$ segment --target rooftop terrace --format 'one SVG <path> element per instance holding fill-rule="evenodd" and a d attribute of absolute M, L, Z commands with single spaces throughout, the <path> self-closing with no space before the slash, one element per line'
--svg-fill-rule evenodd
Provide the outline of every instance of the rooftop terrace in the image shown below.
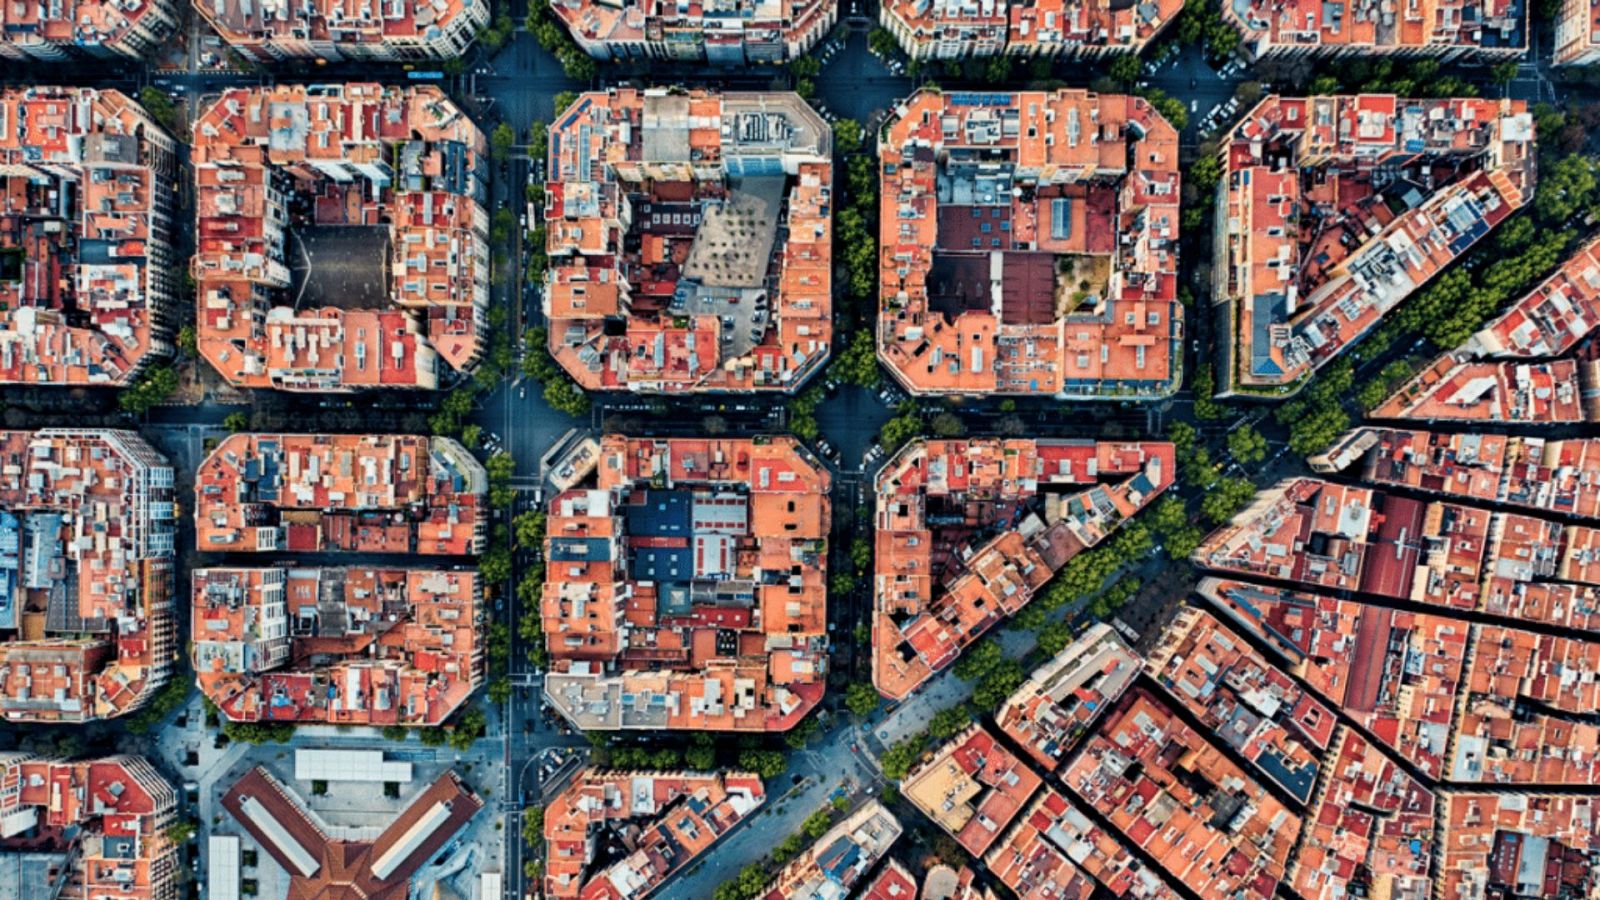
<path fill-rule="evenodd" d="M 898 381 L 914 394 L 1047 395 L 1065 399 L 1151 399 L 1173 393 L 1180 380 L 1183 323 L 1176 282 L 1179 187 L 1177 132 L 1141 98 L 1064 90 L 993 93 L 921 91 L 900 105 L 878 144 L 882 166 L 878 355 Z"/>
<path fill-rule="evenodd" d="M 544 230 L 548 257 L 544 303 L 552 357 L 586 389 L 678 393 L 714 391 L 792 391 L 822 367 L 832 339 L 831 237 L 832 195 L 831 128 L 797 94 L 621 89 L 583 94 L 550 128 Z"/>
<path fill-rule="evenodd" d="M 198 342 L 201 354 L 232 386 L 314 392 L 396 388 L 433 389 L 448 381 L 447 371 L 467 372 L 482 354 L 489 290 L 488 216 L 481 204 L 486 195 L 487 142 L 475 124 L 438 88 L 351 83 L 228 89 L 194 123 L 192 158 L 196 182 L 197 252 L 191 265 L 199 301 Z M 388 243 L 380 264 L 361 267 L 349 239 Z"/>
<path fill-rule="evenodd" d="M 828 471 L 791 437 L 744 439 L 638 439 L 608 434 L 588 461 L 589 471 L 577 475 L 549 503 L 542 612 L 546 645 L 553 660 L 545 681 L 545 695 L 558 711 L 581 729 L 678 729 L 724 731 L 787 731 L 823 697 L 827 665 L 826 564 L 831 515 Z"/>

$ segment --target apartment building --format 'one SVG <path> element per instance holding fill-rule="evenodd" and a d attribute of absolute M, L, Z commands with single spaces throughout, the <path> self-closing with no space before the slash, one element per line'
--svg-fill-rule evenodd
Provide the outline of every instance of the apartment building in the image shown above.
<path fill-rule="evenodd" d="M 546 646 L 552 660 L 544 685 L 545 700 L 579 729 L 783 732 L 797 724 L 823 697 L 827 667 L 826 581 L 831 512 L 828 471 L 791 437 L 744 439 L 641 439 L 609 434 L 584 455 L 587 462 L 549 502 L 545 547 L 546 571 L 541 607 Z"/>
<path fill-rule="evenodd" d="M 1332 900 L 1353 895 L 1365 877 L 1373 895 L 1409 900 L 1424 900 L 1428 897 L 1437 801 L 1434 793 L 1355 730 L 1341 726 L 1306 822 L 1306 829 L 1290 874 L 1293 891 L 1307 900 Z"/>
<path fill-rule="evenodd" d="M 874 686 L 886 697 L 900 700 L 957 659 L 961 652 L 997 623 L 1021 609 L 1070 558 L 1102 541 L 1121 523 L 1154 500 L 1175 478 L 1175 452 L 1171 444 L 1011 439 L 927 439 L 910 442 L 885 465 L 876 478 L 873 655 Z"/>
<path fill-rule="evenodd" d="M 674 4 L 653 0 L 551 0 L 551 11 L 562 21 L 579 47 L 596 59 L 604 61 L 658 60 L 676 62 L 703 62 L 715 65 L 778 64 L 800 57 L 816 45 L 837 24 L 838 0 L 720 0 L 691 4 Z"/>
<path fill-rule="evenodd" d="M 255 62 L 266 63 L 301 60 L 323 62 L 449 60 L 462 56 L 479 30 L 491 24 L 490 0 L 407 0 L 403 3 L 373 0 L 194 0 L 194 9 L 236 52 Z"/>
<path fill-rule="evenodd" d="M 544 300 L 550 355 L 586 389 L 665 393 L 794 391 L 825 365 L 832 339 L 832 200 L 831 127 L 796 94 L 617 88 L 582 95 L 550 128 L 544 224 L 548 259 Z"/>
<path fill-rule="evenodd" d="M 1121 696 L 1143 669 L 1143 662 L 1106 622 L 1094 622 L 1052 659 L 1036 669 L 995 714 L 996 725 L 1044 771 L 1054 771 L 1060 767 L 1078 735 Z"/>
<path fill-rule="evenodd" d="M 471 453 L 453 439 L 412 435 L 236 434 L 224 439 L 201 464 L 196 476 L 195 523 L 200 552 L 287 553 L 339 552 L 463 556 L 480 554 L 487 545 L 487 473 Z"/>
<path fill-rule="evenodd" d="M 888 858 L 878 874 L 860 893 L 861 900 L 912 900 L 918 896 L 943 900 L 999 900 L 992 890 L 977 884 L 974 870 L 963 866 L 959 872 L 942 863 L 929 868 L 921 882 L 904 866 L 894 859 Z"/>
<path fill-rule="evenodd" d="M 1061 781 L 1088 807 L 1098 810 L 1122 837 L 1149 854 L 1167 877 L 1203 896 L 1273 897 L 1284 877 L 1303 819 L 1236 764 L 1206 736 L 1189 727 L 1159 697 L 1141 688 L 1128 691 L 1061 774 Z M 1129 802 L 1136 794 L 1143 802 Z"/>
<path fill-rule="evenodd" d="M 0 714 L 13 723 L 80 723 L 127 714 L 147 702 L 169 678 L 178 647 L 172 583 L 176 536 L 173 469 L 133 431 L 50 429 L 35 432 L 0 431 Z"/>
<path fill-rule="evenodd" d="M 174 35 L 180 19 L 180 0 L 55 0 L 48 2 L 11 2 L 0 8 L 0 58 L 21 61 L 62 62 L 79 54 L 100 59 L 137 60 L 151 55 Z"/>
<path fill-rule="evenodd" d="M 177 818 L 177 792 L 145 758 L 125 755 L 70 762 L 23 753 L 0 754 L 0 859 L 4 860 L 6 887 L 14 896 L 108 898 L 119 900 L 178 900 L 183 874 L 178 845 L 166 833 Z"/>
<path fill-rule="evenodd" d="M 896 117 L 881 136 L 879 357 L 898 381 L 914 395 L 1050 395 L 1062 400 L 1153 399 L 1170 395 L 1181 381 L 1183 309 L 1176 296 L 1180 184 L 1177 133 L 1143 98 L 1063 90 L 989 93 L 920 91 L 895 109 Z"/>
<path fill-rule="evenodd" d="M 228 89 L 200 114 L 193 131 L 197 252 L 191 264 L 198 300 L 197 324 L 199 352 L 232 386 L 306 392 L 343 392 L 374 389 L 435 389 L 473 368 L 484 350 L 489 287 L 486 140 L 475 124 L 438 88 L 351 83 Z"/>
<path fill-rule="evenodd" d="M 231 721 L 382 725 L 439 726 L 482 684 L 484 669 L 481 631 L 486 625 L 477 572 L 423 569 L 304 568 L 235 567 L 194 570 L 190 652 L 202 693 Z"/>
<path fill-rule="evenodd" d="M 903 831 L 896 818 L 876 800 L 870 800 L 825 833 L 810 847 L 786 865 L 758 895 L 765 900 L 811 900 L 815 898 L 851 896 L 858 884 L 865 884 L 864 877 L 888 851 Z"/>
<path fill-rule="evenodd" d="M 974 724 L 946 742 L 934 755 L 900 780 L 901 795 L 953 838 L 965 850 L 980 859 L 1008 827 L 1042 783 L 1042 779 L 980 724 Z"/>
<path fill-rule="evenodd" d="M 913 60 L 952 60 L 1000 55 L 1029 56 L 1094 57 L 1122 53 L 1139 54 L 1182 10 L 1182 0 L 1165 0 L 1136 4 L 1096 0 L 1046 0 L 1037 3 L 1020 0 L 888 0 L 880 5 L 880 22 Z"/>
<path fill-rule="evenodd" d="M 1474 626 L 1466 659 L 1464 688 L 1458 701 L 1448 773 L 1451 783 L 1485 783 L 1503 785 L 1592 785 L 1600 781 L 1600 725 L 1586 716 L 1600 704 L 1600 642 L 1538 633 L 1486 623 Z"/>
<path fill-rule="evenodd" d="M 1445 791 L 1440 796 L 1441 809 L 1439 862 L 1432 884 L 1435 897 L 1512 896 L 1579 898 L 1593 896 L 1600 887 L 1600 815 L 1594 797 L 1552 794 L 1516 789 L 1503 792 Z"/>
<path fill-rule="evenodd" d="M 1253 57 L 1380 55 L 1394 57 L 1432 57 L 1444 60 L 1500 60 L 1520 58 L 1528 49 L 1528 10 L 1522 0 L 1493 0 L 1484 4 L 1450 0 L 1360 0 L 1351 4 L 1327 4 L 1305 0 L 1243 0 L 1221 4 L 1222 17 L 1242 33 L 1241 47 Z"/>
<path fill-rule="evenodd" d="M 1298 582 L 1311 588 L 1356 591 L 1448 609 L 1475 610 L 1504 618 L 1588 630 L 1600 627 L 1600 554 L 1600 528 L 1449 502 L 1426 503 L 1360 488 L 1306 479 L 1281 485 L 1259 496 L 1256 504 L 1207 539 L 1197 551 L 1195 561 L 1220 572 Z"/>
<path fill-rule="evenodd" d="M 1445 614 L 1422 614 L 1366 603 L 1217 578 L 1205 578 L 1197 590 L 1236 625 L 1269 646 L 1288 664 L 1286 669 L 1409 762 L 1426 777 L 1437 779 L 1444 776 L 1456 699 L 1463 682 L 1463 663 L 1469 646 L 1470 624 Z"/>
<path fill-rule="evenodd" d="M 4 206 L 0 213 L 0 383 L 96 387 L 129 385 L 148 364 L 172 352 L 179 289 L 173 218 L 178 161 L 176 142 L 136 103 L 119 91 L 29 85 L 0 91 L 0 189 Z M 0 17 L 13 12 L 36 4 L 10 3 Z"/>
<path fill-rule="evenodd" d="M 1557 65 L 1585 66 L 1600 62 L 1600 4 L 1590 0 L 1563 0 L 1555 25 L 1555 39 L 1552 60 Z"/>
<path fill-rule="evenodd" d="M 689 865 L 767 801 L 761 778 L 753 774 L 734 772 L 687 773 L 585 769 L 545 806 L 544 833 L 546 848 L 543 890 L 549 898 L 642 897 L 652 893 L 669 875 Z"/>
<path fill-rule="evenodd" d="M 1330 745 L 1337 721 L 1333 712 L 1289 675 L 1253 650 L 1243 638 L 1208 612 L 1186 605 L 1163 631 L 1146 664 L 1147 672 L 1203 725 L 1303 806 L 1309 802 L 1316 787 L 1321 760 Z"/>
<path fill-rule="evenodd" d="M 1217 395 L 1281 398 L 1299 390 L 1313 373 L 1371 331 L 1386 313 L 1467 251 L 1532 197 L 1534 185 L 1534 137 L 1531 117 L 1522 101 L 1474 98 L 1410 100 L 1388 95 L 1348 95 L 1301 98 L 1268 96 L 1222 140 L 1223 174 L 1218 187 L 1213 296 L 1222 309 Z"/>
<path fill-rule="evenodd" d="M 1022 900 L 1089 900 L 1101 890 L 1132 900 L 1176 900 L 1180 896 L 1158 871 L 1134 856 L 1121 838 L 1097 824 L 1073 797 L 1047 785 L 1028 808 L 1025 814 L 984 859 L 989 871 Z"/>
<path fill-rule="evenodd" d="M 1600 239 L 1584 244 L 1551 275 L 1458 348 L 1444 354 L 1404 384 L 1370 414 L 1376 418 L 1445 423 L 1510 422 L 1522 425 L 1555 425 L 1585 422 L 1600 416 L 1600 365 L 1579 347 L 1600 321 Z"/>
<path fill-rule="evenodd" d="M 1544 511 L 1585 519 L 1600 519 L 1600 438 L 1553 439 L 1541 436 L 1366 427 L 1353 431 L 1327 452 L 1310 459 L 1313 470 L 1325 474 L 1337 473 L 1362 460 L 1361 478 L 1370 483 L 1402 487 L 1460 500 Z"/>

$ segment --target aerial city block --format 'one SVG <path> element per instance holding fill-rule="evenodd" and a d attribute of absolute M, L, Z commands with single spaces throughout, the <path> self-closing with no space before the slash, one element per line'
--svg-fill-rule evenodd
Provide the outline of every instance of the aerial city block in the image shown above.
<path fill-rule="evenodd" d="M 0 900 L 1600 900 L 1600 0 L 47 0 L 8 0 L 0 20 Z"/>

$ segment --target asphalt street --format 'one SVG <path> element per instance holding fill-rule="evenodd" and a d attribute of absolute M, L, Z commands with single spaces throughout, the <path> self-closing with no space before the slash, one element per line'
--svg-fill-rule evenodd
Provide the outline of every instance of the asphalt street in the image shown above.
<path fill-rule="evenodd" d="M 770 782 L 768 806 L 663 888 L 662 897 L 710 897 L 718 885 L 764 855 L 847 780 L 852 791 L 876 790 L 882 780 L 869 753 L 923 730 L 931 715 L 968 697 L 972 688 L 946 671 L 865 731 L 839 724 L 812 748 L 791 754 L 789 770 Z M 539 491 L 537 460 L 569 430 L 627 424 L 649 434 L 699 433 L 714 416 L 733 433 L 749 434 L 781 428 L 778 398 L 652 402 L 629 396 L 599 397 L 588 419 L 577 420 L 545 404 L 541 384 L 515 376 L 480 397 L 476 420 L 517 460 L 518 511 L 534 504 Z M 474 752 L 505 767 L 493 802 L 504 815 L 506 900 L 523 896 L 520 806 L 544 795 L 552 751 L 586 749 L 583 737 L 554 728 L 545 716 L 539 688 L 541 674 L 530 665 L 515 625 L 523 611 L 512 591 L 496 615 L 512 625 L 512 697 L 491 724 L 493 740 L 482 741 Z M 519 27 L 505 47 L 491 57 L 472 50 L 462 73 L 439 81 L 490 131 L 501 120 L 513 125 L 522 139 L 531 123 L 553 119 L 556 94 L 619 83 L 638 74 L 607 66 L 593 85 L 568 79 L 557 61 Z M 188 71 L 155 71 L 134 65 L 95 63 L 3 69 L 15 81 L 87 84 L 134 92 L 147 85 L 167 91 L 194 111 L 204 99 L 228 87 L 303 80 L 414 83 L 397 64 L 286 65 L 263 72 L 204 71 L 191 52 Z M 833 566 L 841 565 L 851 539 L 871 536 L 858 529 L 854 512 L 872 502 L 871 469 L 860 462 L 894 406 L 866 390 L 847 386 L 831 394 L 816 412 L 822 439 L 837 450 Z M 1192 403 L 1184 396 L 1155 405 L 1097 404 L 1064 410 L 1060 404 L 1026 403 L 1007 417 L 980 403 L 958 409 L 973 433 L 994 432 L 1012 415 L 1029 436 L 1081 437 L 1159 433 L 1163 422 L 1194 420 Z M 844 43 L 815 80 L 818 106 L 866 124 L 877 121 L 916 87 L 912 79 L 894 73 L 867 49 L 865 19 L 842 27 Z M 1183 100 L 1191 114 L 1183 143 L 1191 151 L 1201 138 L 1199 120 L 1234 96 L 1239 84 L 1253 76 L 1248 69 L 1225 79 L 1203 60 L 1198 47 L 1189 46 L 1140 82 Z M 184 477 L 191 478 L 208 438 L 220 436 L 226 416 L 249 408 L 207 401 L 196 406 L 157 407 L 144 419 L 144 429 Z M 397 413 L 427 408 L 428 398 L 341 400 L 298 398 L 306 410 L 297 427 L 331 431 L 330 422 L 392 420 Z M 788 79 L 782 72 L 656 67 L 649 81 L 763 89 Z M 538 322 L 537 301 L 529 304 L 515 265 L 523 250 L 519 231 L 510 273 L 496 277 L 493 298 L 512 311 L 508 326 L 517 336 Z M 530 160 L 516 153 L 495 171 L 489 211 L 504 207 L 522 215 Z M 1529 101 L 1560 99 L 1535 35 L 1535 49 L 1507 91 Z M 849 630 L 870 605 L 870 590 L 863 586 L 849 596 L 829 600 L 836 643 L 849 640 Z M 1298 460 L 1280 455 L 1253 476 L 1262 483 L 1303 468 Z M 1086 86 L 1098 70 L 1066 62 L 1055 73 L 1072 86 Z M 205 796 L 244 754 L 236 749 L 209 768 Z M 1000 630 L 999 639 L 1007 653 L 1020 656 L 1030 647 L 1031 635 Z M 185 516 L 179 542 L 186 560 L 193 550 L 192 526 Z M 1191 310 L 1191 334 L 1204 332 L 1204 309 Z M 520 23 L 527 0 L 515 0 L 508 12 Z M 1268 421 L 1261 428 L 1281 447 L 1281 432 Z M 520 555 L 514 560 L 513 583 L 529 560 Z M 1152 556 L 1142 574 L 1162 564 Z"/>

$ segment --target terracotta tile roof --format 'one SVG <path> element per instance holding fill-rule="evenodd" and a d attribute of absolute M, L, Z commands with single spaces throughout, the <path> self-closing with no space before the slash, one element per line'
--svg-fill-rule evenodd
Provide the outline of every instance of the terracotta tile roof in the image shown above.
<path fill-rule="evenodd" d="M 439 88 L 348 84 L 228 90 L 200 115 L 193 129 L 198 249 L 191 266 L 199 300 L 198 341 L 201 354 L 234 386 L 303 391 L 343 391 L 372 388 L 437 388 L 441 365 L 464 372 L 481 356 L 489 290 L 488 216 L 483 207 L 487 144 L 477 127 Z M 374 244 L 373 272 L 360 272 L 361 260 L 350 260 L 350 272 L 312 265 L 318 239 L 341 242 L 321 253 L 351 259 L 351 243 Z M 323 279 L 351 278 L 378 291 L 379 306 L 360 296 L 301 303 L 309 286 L 319 295 L 355 288 Z"/>
<path fill-rule="evenodd" d="M 1289 671 L 1431 778 L 1443 778 L 1456 700 L 1461 688 L 1471 625 L 1445 615 L 1421 614 L 1223 579 L 1209 578 L 1202 580 L 1198 591 L 1228 613 L 1234 623 L 1270 645 L 1291 662 Z"/>
<path fill-rule="evenodd" d="M 545 807 L 544 835 L 547 846 L 543 889 L 548 897 L 590 900 L 624 900 L 648 895 L 672 873 L 691 863 L 767 800 L 760 777 L 747 773 L 680 773 L 586 769 Z M 619 858 L 607 857 L 600 867 L 599 847 L 615 840 L 628 851 Z"/>
<path fill-rule="evenodd" d="M 1310 0 L 1247 0 L 1222 5 L 1222 17 L 1242 33 L 1245 50 L 1258 57 L 1312 53 L 1341 54 L 1376 54 L 1491 57 L 1520 56 L 1527 48 L 1527 7 L 1519 0 L 1496 0 L 1479 6 L 1458 0 L 1425 0 L 1413 3 L 1387 2 L 1376 0 L 1335 7 Z"/>
<path fill-rule="evenodd" d="M 1179 186 L 1177 132 L 1141 98 L 1062 90 L 991 93 L 921 91 L 900 105 L 878 145 L 881 166 L 879 356 L 905 388 L 919 394 L 1041 394 L 1075 398 L 1144 398 L 1171 394 L 1180 379 L 1183 314 L 1176 287 Z"/>
<path fill-rule="evenodd" d="M 148 55 L 173 35 L 179 20 L 180 4 L 177 0 L 59 0 L 51 3 L 23 2 L 9 4 L 0 10 L 0 57 L 16 60 L 62 61 L 71 57 L 69 51 L 82 51 L 92 56 L 134 59 Z"/>
<path fill-rule="evenodd" d="M 1390 95 L 1345 95 L 1298 98 L 1268 96 L 1223 141 L 1222 209 L 1216 242 L 1215 295 L 1230 312 L 1221 393 L 1254 392 L 1279 396 L 1302 385 L 1310 374 L 1366 335 L 1384 315 L 1531 199 L 1534 183 L 1532 118 L 1522 101 L 1465 98 L 1410 101 Z M 1432 160 L 1456 177 L 1426 187 L 1411 179 L 1374 183 L 1374 172 L 1399 160 L 1415 165 Z"/>
<path fill-rule="evenodd" d="M 1155 696 L 1138 687 L 1125 695 L 1062 773 L 1062 780 L 1084 803 L 1100 811 L 1125 839 L 1145 850 L 1171 878 L 1203 896 L 1273 897 L 1284 876 L 1291 851 L 1299 835 L 1302 821 L 1206 737 L 1190 728 Z"/>
<path fill-rule="evenodd" d="M 1538 634 L 1500 626 L 1475 625 L 1467 655 L 1466 689 L 1459 698 L 1448 778 L 1453 783 L 1482 782 L 1513 785 L 1596 784 L 1600 778 L 1600 726 L 1583 716 L 1600 706 L 1600 643 Z"/>
<path fill-rule="evenodd" d="M 1017 743 L 1046 772 L 1058 768 L 1072 748 L 1075 736 L 1117 700 L 1143 668 L 1143 662 L 1105 622 L 1095 622 L 1051 660 L 1036 669 L 994 716 L 999 729 Z"/>
<path fill-rule="evenodd" d="M 453 772 L 446 772 L 414 798 L 373 840 L 350 840 L 329 835 L 298 798 L 259 765 L 240 778 L 222 798 L 221 804 L 254 841 L 284 869 L 289 881 L 287 900 L 322 900 L 326 898 L 364 898 L 368 900 L 405 900 L 409 893 L 411 877 L 454 838 L 484 805 Z"/>
<path fill-rule="evenodd" d="M 640 439 L 608 434 L 588 459 L 589 466 L 549 501 L 542 614 L 547 648 L 553 660 L 544 687 L 550 702 L 580 728 L 787 731 L 815 706 L 824 691 L 827 661 L 825 610 L 827 542 L 830 526 L 829 473 L 791 437 L 747 439 Z"/>
<path fill-rule="evenodd" d="M 870 800 L 824 833 L 814 844 L 785 866 L 757 896 L 761 900 L 817 900 L 821 898 L 850 896 L 855 887 L 886 853 L 903 830 L 896 818 L 876 800 Z"/>
<path fill-rule="evenodd" d="M 597 0 L 559 0 L 550 6 L 580 47 L 597 59 L 625 60 L 648 56 L 676 61 L 706 61 L 718 64 L 777 63 L 796 58 L 812 48 L 837 21 L 838 0 L 716 0 L 671 4 L 642 0 L 614 3 Z"/>
<path fill-rule="evenodd" d="M 877 475 L 874 636 L 874 684 L 886 697 L 901 699 L 955 658 L 994 624 L 1021 609 L 1069 558 L 1095 545 L 1169 486 L 1176 473 L 1172 444 L 1010 439 L 916 440 L 896 454 Z"/>
<path fill-rule="evenodd" d="M 236 51 L 261 63 L 308 56 L 336 61 L 347 59 L 442 59 L 460 55 L 489 21 L 489 4 L 480 0 L 432 0 L 428 2 L 374 3 L 369 0 L 300 0 L 290 3 L 256 2 L 249 0 L 205 0 L 194 5 L 197 12 Z"/>
<path fill-rule="evenodd" d="M 913 59 L 946 59 L 999 54 L 1065 56 L 1094 56 L 1122 52 L 1137 54 L 1176 17 L 1183 4 L 1177 0 L 1137 4 L 1114 3 L 1109 0 L 1044 0 L 1035 3 L 1018 0 L 892 0 L 881 5 L 880 20 Z"/>
<path fill-rule="evenodd" d="M 1147 663 L 1147 670 L 1178 703 L 1188 708 L 1207 729 L 1303 805 L 1309 802 L 1316 785 L 1322 756 L 1332 738 L 1336 722 L 1334 713 L 1301 687 L 1297 681 L 1253 650 L 1238 634 L 1204 610 L 1185 605 L 1163 632 Z"/>
<path fill-rule="evenodd" d="M 585 389 L 660 392 L 794 390 L 823 366 L 832 338 L 831 237 L 832 194 L 831 129 L 797 94 L 619 89 L 583 94 L 550 128 L 545 231 L 548 257 L 546 301 L 550 353 Z"/>
<path fill-rule="evenodd" d="M 168 272 L 180 265 L 174 245 L 171 185 L 177 174 L 177 144 L 140 106 L 118 91 L 52 87 L 32 87 L 0 91 L 0 222 L 0 383 L 88 386 L 128 385 L 151 360 L 170 351 L 178 298 Z"/>
<path fill-rule="evenodd" d="M 900 780 L 900 794 L 948 833 L 969 853 L 981 857 L 998 839 L 1043 781 L 981 725 L 974 724 L 939 748 L 930 759 Z"/>
<path fill-rule="evenodd" d="M 1394 760 L 1355 731 L 1341 727 L 1316 798 L 1306 820 L 1306 828 L 1290 875 L 1294 892 L 1307 900 L 1334 900 L 1348 896 L 1367 877 L 1373 896 L 1428 897 L 1436 805 L 1434 794 L 1406 773 Z"/>
<path fill-rule="evenodd" d="M 483 616 L 477 574 L 471 571 L 307 568 L 216 568 L 194 570 L 191 652 L 201 690 L 229 720 L 373 725 L 440 725 L 482 683 L 484 650 L 477 639 Z"/>
<path fill-rule="evenodd" d="M 886 860 L 878 875 L 860 893 L 861 900 L 914 900 L 918 897 L 952 900 L 997 900 L 994 892 L 975 883 L 976 875 L 972 869 L 964 867 L 958 872 L 943 864 L 935 865 L 929 869 L 922 880 L 919 894 L 918 882 L 914 875 L 895 859 L 891 858 Z"/>
<path fill-rule="evenodd" d="M 51 429 L 34 432 L 0 431 L 0 635 L 0 715 L 13 722 L 84 722 L 123 715 L 146 703 L 167 680 L 178 645 L 171 585 L 176 534 L 172 468 L 134 431 Z"/>
<path fill-rule="evenodd" d="M 63 871 L 55 884 L 6 885 L 26 896 L 75 896 L 124 900 L 162 900 L 177 895 L 181 863 L 177 846 L 167 837 L 166 828 L 176 820 L 177 796 L 175 789 L 142 757 L 121 755 L 91 760 L 68 762 L 20 753 L 0 754 L 0 814 L 7 822 L 7 835 L 31 851 L 63 854 Z"/>
<path fill-rule="evenodd" d="M 337 435 L 235 434 L 225 439 L 201 464 L 196 476 L 195 524 L 201 552 L 318 552 L 403 553 L 426 555 L 476 555 L 485 547 L 487 476 L 482 466 L 454 439 L 411 435 Z"/>
<path fill-rule="evenodd" d="M 1594 797 L 1549 795 L 1534 792 L 1484 793 L 1465 791 L 1442 794 L 1441 845 L 1440 862 L 1434 885 L 1436 897 L 1508 896 L 1588 897 L 1600 888 L 1600 822 Z"/>
<path fill-rule="evenodd" d="M 1157 871 L 1145 865 L 1128 850 L 1121 838 L 1097 826 L 1075 799 L 1048 786 L 1037 797 L 1022 818 L 985 857 L 987 868 L 1022 900 L 1087 900 L 1095 895 L 1096 884 L 1114 896 L 1138 900 L 1175 900 L 1178 896 Z"/>

